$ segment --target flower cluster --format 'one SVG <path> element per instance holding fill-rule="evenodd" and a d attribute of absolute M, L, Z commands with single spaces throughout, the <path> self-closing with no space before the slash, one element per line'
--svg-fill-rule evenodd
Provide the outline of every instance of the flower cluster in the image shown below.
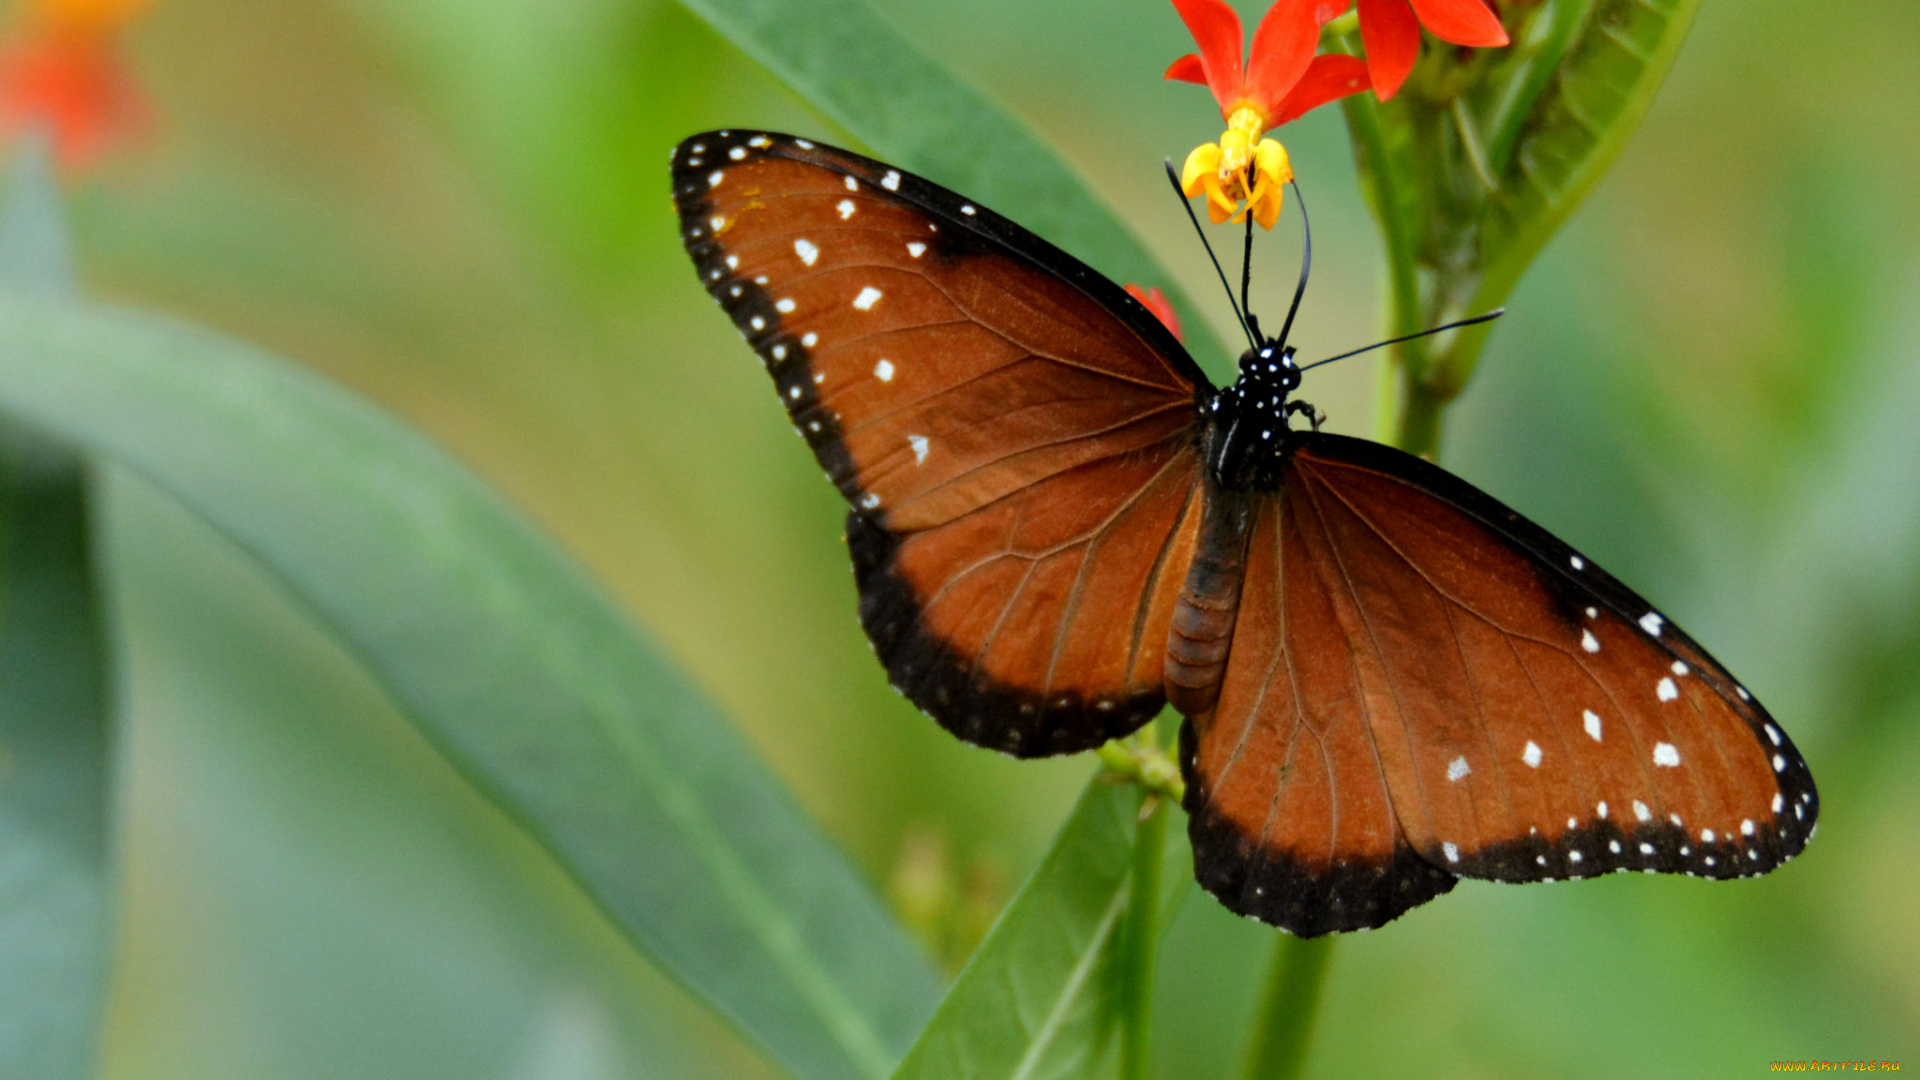
<path fill-rule="evenodd" d="M 69 171 L 87 167 L 112 145 L 138 132 L 147 120 L 147 107 L 122 61 L 119 39 L 124 28 L 149 0 L 21 0 L 0 36 L 0 133 L 10 137 L 26 130 L 43 129 L 51 136 L 57 161 Z"/>
<path fill-rule="evenodd" d="M 1358 0 L 1358 16 L 1366 60 L 1336 53 L 1316 55 L 1321 26 L 1346 12 L 1354 0 L 1276 0 L 1255 31 L 1249 60 L 1242 65 L 1242 27 L 1237 13 L 1223 0 L 1172 0 L 1200 50 L 1174 61 L 1164 77 L 1208 86 L 1228 126 L 1217 143 L 1201 144 L 1186 158 L 1181 185 L 1188 198 L 1204 194 L 1211 221 L 1243 220 L 1249 215 L 1264 228 L 1272 228 L 1278 216 L 1283 188 L 1293 175 L 1285 148 L 1264 133 L 1318 106 L 1371 87 L 1382 102 L 1396 94 L 1418 56 L 1421 26 L 1443 40 L 1468 47 L 1506 45 L 1508 36 L 1484 0 Z"/>

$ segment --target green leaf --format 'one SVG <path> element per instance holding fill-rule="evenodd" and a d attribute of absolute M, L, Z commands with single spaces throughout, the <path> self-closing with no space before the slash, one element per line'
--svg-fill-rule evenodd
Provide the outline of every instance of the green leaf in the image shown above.
<path fill-rule="evenodd" d="M 95 582 L 89 559 L 87 507 L 79 470 L 30 440 L 12 439 L 0 471 L 0 740 L 0 1076 L 55 1080 L 93 1076 L 113 934 L 111 731 Z"/>
<path fill-rule="evenodd" d="M 81 470 L 69 454 L 10 426 L 0 429 L 0 1076 L 52 1080 L 94 1076 L 114 930 L 113 789 L 110 764 L 113 737 L 97 588 L 90 557 L 90 513 Z M 0 226 L 0 289 L 50 299 L 71 299 L 74 279 L 64 220 L 43 146 L 27 146 L 20 154 Z"/>
<path fill-rule="evenodd" d="M 762 1045 L 773 1059 L 800 1077 L 885 1076 L 933 1008 L 939 985 L 915 946 L 725 719 L 548 539 L 436 445 L 368 404 L 309 373 L 229 339 L 143 315 L 0 300 L 0 407 L 145 475 L 254 556 L 337 634 L 430 741 L 538 839 L 643 950 Z"/>
<path fill-rule="evenodd" d="M 1139 788 L 1096 775 L 1045 859 L 1021 889 L 972 958 L 894 1076 L 899 1080 L 1006 1080 L 1086 1075 L 1098 1064 L 1110 1038 L 1115 1004 L 1103 978 L 1129 902 L 1130 864 L 1141 800 Z"/>
<path fill-rule="evenodd" d="M 680 0 L 686 6 L 880 156 L 963 193 L 1016 220 L 1117 281 L 1160 286 L 1179 310 L 1188 349 L 1206 361 L 1226 356 L 1200 309 L 1189 301 L 1129 227 L 1098 198 L 1060 157 L 1021 123 L 911 44 L 864 0 Z"/>
<path fill-rule="evenodd" d="M 1344 102 L 1364 190 L 1383 234 L 1390 267 L 1391 334 L 1407 334 L 1491 309 L 1503 301 L 1534 258 L 1600 179 L 1645 115 L 1691 24 L 1699 0 L 1547 0 L 1534 6 L 1509 6 L 1510 47 L 1467 51 L 1435 46 L 1434 41 L 1397 97 L 1384 105 L 1360 94 Z M 1484 324 L 1449 336 L 1406 343 L 1392 352 L 1404 378 L 1398 442 L 1418 452 L 1431 453 L 1438 439 L 1438 411 L 1464 387 L 1490 328 Z M 1357 40 L 1350 34 L 1339 45 L 1357 52 Z"/>

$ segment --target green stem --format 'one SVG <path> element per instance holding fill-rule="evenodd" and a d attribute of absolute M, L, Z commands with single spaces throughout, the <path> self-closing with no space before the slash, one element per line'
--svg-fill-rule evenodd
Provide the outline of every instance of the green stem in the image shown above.
<path fill-rule="evenodd" d="M 1314 1022 L 1335 941 L 1331 936 L 1307 939 L 1283 935 L 1277 939 L 1272 955 L 1266 987 L 1256 1020 L 1255 1034 L 1241 1075 L 1247 1080 L 1289 1080 L 1302 1074 Z"/>
<path fill-rule="evenodd" d="M 1430 391 L 1425 384 L 1402 370 L 1403 387 L 1400 408 L 1391 440 L 1393 444 L 1409 453 L 1432 459 L 1436 457 L 1439 443 L 1442 415 L 1449 401 Z"/>
<path fill-rule="evenodd" d="M 1146 1080 L 1150 1070 L 1149 1043 L 1152 993 L 1160 925 L 1157 913 L 1167 820 L 1170 814 L 1166 799 L 1153 792 L 1143 792 L 1142 818 L 1136 829 L 1127 913 L 1119 953 L 1120 974 L 1121 1058 L 1121 1080 Z"/>
<path fill-rule="evenodd" d="M 1133 736 L 1103 744 L 1096 752 L 1099 759 L 1109 772 L 1117 778 L 1140 786 L 1148 792 L 1163 796 L 1177 804 L 1184 801 L 1185 785 L 1178 766 L 1155 739 L 1153 726 L 1149 726 Z"/>

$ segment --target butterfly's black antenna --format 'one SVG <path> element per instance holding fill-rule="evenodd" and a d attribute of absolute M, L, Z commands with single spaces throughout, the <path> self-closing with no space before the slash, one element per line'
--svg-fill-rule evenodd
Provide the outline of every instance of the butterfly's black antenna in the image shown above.
<path fill-rule="evenodd" d="M 1245 213 L 1245 232 L 1243 240 L 1243 261 L 1241 282 L 1240 305 L 1245 312 L 1249 330 L 1257 343 L 1262 343 L 1257 318 L 1252 312 L 1249 296 L 1251 273 L 1251 251 L 1253 240 L 1254 215 L 1250 206 Z M 1249 164 L 1249 172 L 1254 168 Z"/>
<path fill-rule="evenodd" d="M 1327 364 L 1387 346 L 1493 320 L 1505 314 L 1505 308 L 1499 308 L 1487 313 L 1418 332 L 1390 339 L 1303 366 L 1299 370 L 1303 372 Z"/>
<path fill-rule="evenodd" d="M 1236 316 L 1253 349 L 1258 350 L 1260 344 L 1247 322 L 1247 318 L 1242 309 L 1235 301 L 1232 288 L 1198 221 L 1197 216 L 1181 186 L 1178 176 L 1169 158 L 1164 160 L 1167 175 L 1214 266 Z"/>
<path fill-rule="evenodd" d="M 1284 347 L 1304 295 L 1311 269 L 1312 251 L 1310 226 L 1306 207 L 1296 181 L 1289 181 L 1302 217 L 1304 246 L 1302 267 L 1294 296 L 1277 342 Z"/>

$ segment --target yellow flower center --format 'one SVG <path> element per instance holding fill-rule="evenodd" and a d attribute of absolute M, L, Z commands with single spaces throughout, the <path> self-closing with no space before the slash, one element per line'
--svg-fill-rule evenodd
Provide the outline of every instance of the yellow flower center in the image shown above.
<path fill-rule="evenodd" d="M 1190 198 L 1205 192 L 1209 217 L 1216 224 L 1232 219 L 1236 223 L 1250 213 L 1263 228 L 1272 229 L 1281 208 L 1283 186 L 1294 177 L 1287 154 L 1276 140 L 1261 138 L 1266 118 L 1252 107 L 1241 107 L 1230 115 L 1228 128 L 1217 143 L 1202 144 L 1188 156 L 1182 176 L 1182 191 Z"/>
<path fill-rule="evenodd" d="M 1232 113 L 1228 120 L 1228 130 L 1222 134 L 1220 145 L 1223 152 L 1219 167 L 1220 177 L 1224 181 L 1237 174 L 1243 173 L 1253 156 L 1258 139 L 1265 129 L 1265 116 L 1251 106 L 1243 106 Z"/>

